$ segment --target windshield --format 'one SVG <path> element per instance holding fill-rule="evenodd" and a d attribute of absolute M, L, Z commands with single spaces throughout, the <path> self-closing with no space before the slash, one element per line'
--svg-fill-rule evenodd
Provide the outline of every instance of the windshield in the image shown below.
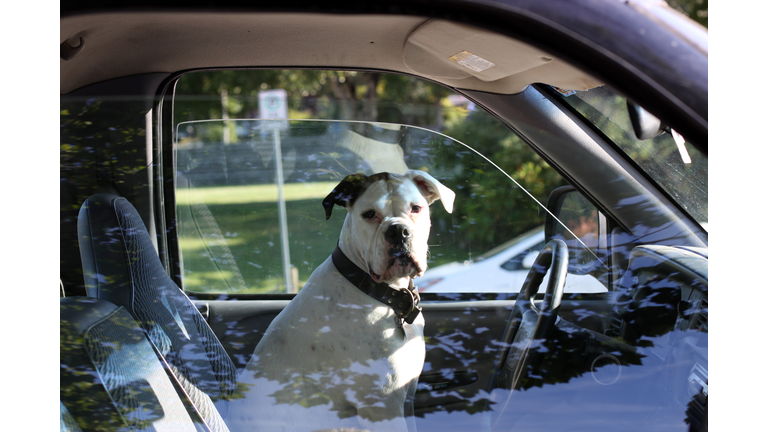
<path fill-rule="evenodd" d="M 631 159 L 693 218 L 705 227 L 708 220 L 708 159 L 689 144 L 683 143 L 684 137 L 677 136 L 677 143 L 673 131 L 667 130 L 652 139 L 640 140 L 635 136 L 627 107 L 627 100 L 606 86 L 586 91 L 559 92 L 565 101 L 599 129 Z"/>

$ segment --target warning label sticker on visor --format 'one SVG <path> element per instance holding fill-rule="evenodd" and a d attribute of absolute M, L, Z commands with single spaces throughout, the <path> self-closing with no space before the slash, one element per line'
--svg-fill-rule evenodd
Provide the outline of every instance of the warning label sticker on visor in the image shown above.
<path fill-rule="evenodd" d="M 449 59 L 470 69 L 477 72 L 481 72 L 486 70 L 496 65 L 495 64 L 478 56 L 471 53 L 467 51 L 462 51 L 450 57 Z"/>

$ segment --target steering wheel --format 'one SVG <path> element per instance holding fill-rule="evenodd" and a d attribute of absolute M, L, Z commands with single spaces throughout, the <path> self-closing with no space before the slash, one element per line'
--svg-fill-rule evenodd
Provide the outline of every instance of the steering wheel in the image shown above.
<path fill-rule="evenodd" d="M 508 348 L 502 350 L 494 365 L 494 370 L 489 387 L 489 393 L 496 389 L 517 390 L 521 383 L 521 375 L 525 368 L 533 359 L 531 345 L 534 340 L 546 338 L 557 321 L 558 311 L 562 298 L 568 267 L 568 248 L 564 241 L 554 238 L 548 242 L 535 260 L 517 297 L 502 340 L 502 346 Z M 539 308 L 534 305 L 534 298 L 544 277 L 550 268 L 550 276 L 544 298 Z M 504 410 L 506 403 L 499 410 L 493 409 L 498 414 Z"/>

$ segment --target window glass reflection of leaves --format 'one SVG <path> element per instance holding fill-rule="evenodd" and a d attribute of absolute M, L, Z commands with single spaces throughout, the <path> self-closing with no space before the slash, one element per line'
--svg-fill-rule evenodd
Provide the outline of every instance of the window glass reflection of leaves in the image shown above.
<path fill-rule="evenodd" d="M 563 178 L 550 167 L 518 137 L 496 119 L 483 112 L 474 112 L 460 121 L 446 123 L 445 133 L 472 147 L 496 164 L 524 187 L 526 191 L 520 189 L 503 173 L 472 151 L 454 142 L 436 148 L 436 156 L 433 165 L 455 184 L 457 206 L 453 214 L 454 228 L 462 233 L 455 240 L 469 256 L 452 258 L 446 261 L 471 259 L 514 237 L 542 224 L 545 214 L 537 203 L 530 198 L 529 193 L 535 197 L 540 203 L 544 203 L 551 190 L 566 184 Z"/>
<path fill-rule="evenodd" d="M 639 140 L 634 134 L 627 108 L 626 99 L 605 86 L 567 97 L 563 99 L 598 128 L 603 133 L 622 151 L 645 171 L 695 219 L 700 222 L 708 222 L 708 159 L 689 144 L 685 145 L 692 162 L 688 164 L 683 162 L 676 144 L 670 132 L 664 132 L 653 139 Z"/>
<path fill-rule="evenodd" d="M 121 182 L 125 182 L 124 176 L 133 174 L 147 166 L 146 155 L 137 150 L 144 146 L 145 129 L 143 122 L 147 110 L 143 101 L 89 100 L 63 100 L 61 106 L 60 126 L 61 132 L 60 148 L 61 156 L 60 169 L 67 179 L 75 183 L 85 182 L 90 179 L 83 178 L 96 176 L 99 180 Z"/>
<path fill-rule="evenodd" d="M 119 193 L 132 199 L 136 189 L 145 186 L 149 180 L 144 170 L 146 166 L 145 116 L 148 110 L 147 100 L 77 98 L 63 96 L 60 105 L 60 220 L 61 276 L 69 295 L 85 295 L 85 288 L 82 282 L 82 272 L 79 254 L 70 252 L 77 249 L 77 216 L 81 203 L 101 186 L 108 185 L 118 189 Z"/>

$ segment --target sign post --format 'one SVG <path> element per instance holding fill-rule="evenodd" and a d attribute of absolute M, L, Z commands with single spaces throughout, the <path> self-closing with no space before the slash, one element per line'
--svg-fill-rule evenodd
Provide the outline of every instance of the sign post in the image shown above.
<path fill-rule="evenodd" d="M 289 127 L 288 122 L 287 93 L 282 89 L 259 91 L 259 118 L 266 121 L 262 125 L 262 130 L 272 130 L 275 154 L 276 180 L 278 191 L 278 204 L 281 240 L 283 267 L 287 293 L 294 293 L 298 291 L 298 287 L 294 286 L 293 273 L 291 268 L 286 208 L 285 204 L 283 171 L 280 133 Z"/>

